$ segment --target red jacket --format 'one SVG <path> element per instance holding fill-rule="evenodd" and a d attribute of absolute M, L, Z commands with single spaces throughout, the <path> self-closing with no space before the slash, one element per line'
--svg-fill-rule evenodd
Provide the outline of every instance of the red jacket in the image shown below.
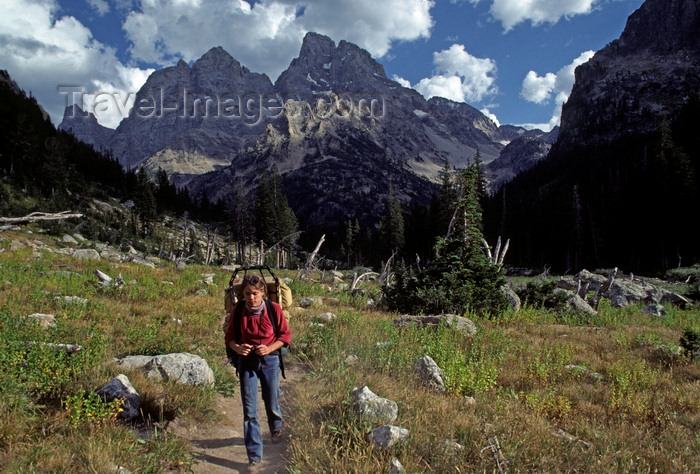
<path fill-rule="evenodd" d="M 267 314 L 267 305 L 263 303 L 263 312 L 259 315 L 254 315 L 248 312 L 245 302 L 241 301 L 234 306 L 229 316 L 229 323 L 225 333 L 225 345 L 229 348 L 229 343 L 234 340 L 234 330 L 233 325 L 235 308 L 239 304 L 243 304 L 243 311 L 241 319 L 241 340 L 235 342 L 238 344 L 250 344 L 254 345 L 261 344 L 268 346 L 278 340 L 282 341 L 286 347 L 291 343 L 291 332 L 281 307 L 278 303 L 271 302 L 276 314 L 275 315 L 277 323 L 278 333 L 276 338 L 272 324 Z"/>

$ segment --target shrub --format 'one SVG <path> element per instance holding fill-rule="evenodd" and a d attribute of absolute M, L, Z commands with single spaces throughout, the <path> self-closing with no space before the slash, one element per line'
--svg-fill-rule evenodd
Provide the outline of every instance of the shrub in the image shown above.
<path fill-rule="evenodd" d="M 684 351 L 690 356 L 691 360 L 700 355 L 700 333 L 696 331 L 689 328 L 684 330 L 683 334 L 680 339 L 680 344 Z"/>
<path fill-rule="evenodd" d="M 567 298 L 566 293 L 557 289 L 557 284 L 553 281 L 534 281 L 526 283 L 526 287 L 515 290 L 524 305 L 532 307 L 560 310 L 565 307 Z"/>

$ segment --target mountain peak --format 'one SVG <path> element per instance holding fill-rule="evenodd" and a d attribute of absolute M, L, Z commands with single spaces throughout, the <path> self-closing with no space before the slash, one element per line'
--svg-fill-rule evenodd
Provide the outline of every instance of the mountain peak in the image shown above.
<path fill-rule="evenodd" d="M 336 49 L 335 42 L 330 37 L 314 32 L 308 32 L 304 37 L 300 51 L 300 56 L 306 56 L 313 51 L 321 51 L 330 54 Z"/>
<path fill-rule="evenodd" d="M 331 38 L 317 33 L 309 32 L 305 37 L 298 57 L 293 60 L 288 68 L 279 76 L 275 85 L 276 89 L 283 94 L 299 94 L 307 98 L 319 93 L 336 92 L 341 93 L 373 90 L 368 81 L 378 78 L 385 81 L 387 80 L 383 67 L 367 51 L 352 43 L 341 41 L 337 46 Z"/>

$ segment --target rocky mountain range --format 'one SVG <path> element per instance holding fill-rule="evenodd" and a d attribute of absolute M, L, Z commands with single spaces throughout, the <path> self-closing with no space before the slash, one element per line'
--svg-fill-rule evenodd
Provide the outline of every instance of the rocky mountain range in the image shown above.
<path fill-rule="evenodd" d="M 700 3 L 696 0 L 648 0 L 629 17 L 625 28 L 620 37 L 595 54 L 590 60 L 576 69 L 575 82 L 571 94 L 562 111 L 561 126 L 558 148 L 565 150 L 579 146 L 605 143 L 632 133 L 643 133 L 656 130 L 661 116 L 672 118 L 687 101 L 689 94 L 700 92 Z"/>
<path fill-rule="evenodd" d="M 260 170 L 276 163 L 284 181 L 291 206 L 303 220 L 319 223 L 342 222 L 350 217 L 376 222 L 377 206 L 388 193 L 389 185 L 402 201 L 426 204 L 436 190 L 439 173 L 445 164 L 462 169 L 478 152 L 484 164 L 496 160 L 512 139 L 522 135 L 544 136 L 541 131 L 529 132 L 516 126 L 498 126 L 478 110 L 466 104 L 440 98 L 424 99 L 419 93 L 388 79 L 382 66 L 368 52 L 345 40 L 336 45 L 330 38 L 314 33 L 307 33 L 299 54 L 273 84 L 267 76 L 249 71 L 220 47 L 213 48 L 190 66 L 185 62 L 154 72 L 137 94 L 130 114 L 114 131 L 100 126 L 91 114 L 85 114 L 76 107 L 68 108 L 60 128 L 99 148 L 109 151 L 126 168 L 144 167 L 152 172 L 164 169 L 174 184 L 187 187 L 195 197 L 204 193 L 211 199 L 230 200 L 239 183 L 251 188 Z"/>

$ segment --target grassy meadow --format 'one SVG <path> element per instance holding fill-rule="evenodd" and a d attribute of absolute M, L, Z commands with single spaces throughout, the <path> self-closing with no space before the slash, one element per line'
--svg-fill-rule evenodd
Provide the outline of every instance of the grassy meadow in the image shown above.
<path fill-rule="evenodd" d="M 328 472 L 387 472 L 393 459 L 398 459 L 408 472 L 494 472 L 496 464 L 491 446 L 498 440 L 501 462 L 508 472 L 700 472 L 700 365 L 678 349 L 684 329 L 700 330 L 700 310 L 671 308 L 663 318 L 641 313 L 642 305 L 615 310 L 603 299 L 598 316 L 558 313 L 532 307 L 500 315 L 465 314 L 479 326 L 473 339 L 446 327 L 431 329 L 393 327 L 395 315 L 367 307 L 368 296 L 376 300 L 380 289 L 365 283 L 366 296 L 352 296 L 325 284 L 295 281 L 290 284 L 296 300 L 304 296 L 331 296 L 312 308 L 290 310 L 293 342 L 286 364 L 302 366 L 306 376 L 293 386 L 288 471 L 295 473 Z M 180 271 L 167 261 L 153 269 L 144 265 L 78 259 L 11 243 L 31 240 L 58 247 L 51 236 L 18 232 L 0 233 L 0 417 L 0 471 L 14 473 L 110 472 L 120 465 L 135 473 L 188 472 L 194 461 L 186 442 L 168 433 L 167 422 L 181 416 L 202 424 L 216 423 L 219 415 L 212 408 L 215 393 L 237 397 L 237 381 L 230 367 L 223 367 L 223 291 L 231 274 L 221 268 L 191 265 Z M 111 359 L 134 354 L 160 354 L 187 351 L 205 358 L 215 373 L 216 383 L 212 389 L 154 382 L 136 373 L 126 373 L 142 397 L 143 423 L 129 427 L 115 421 L 120 406 L 103 404 L 91 394 L 119 373 Z M 353 388 L 364 386 L 398 404 L 399 413 L 394 425 L 410 429 L 410 438 L 387 451 L 371 446 L 366 437 L 372 427 L 355 415 L 349 395 Z M 411 373 L 414 360 L 429 354 L 445 372 L 449 391 L 437 394 L 423 387 Z M 94 270 L 125 279 L 124 287 L 100 288 Z M 26 317 L 34 313 L 54 314 L 57 325 L 46 329 Z M 333 311 L 337 320 L 322 325 L 309 323 L 312 315 Z M 70 355 L 43 343 L 80 344 L 84 349 Z M 76 296 L 87 299 L 86 304 L 70 304 L 55 297 Z M 205 284 L 205 274 L 215 274 L 212 285 Z M 295 271 L 279 271 L 280 276 L 295 277 Z"/>

